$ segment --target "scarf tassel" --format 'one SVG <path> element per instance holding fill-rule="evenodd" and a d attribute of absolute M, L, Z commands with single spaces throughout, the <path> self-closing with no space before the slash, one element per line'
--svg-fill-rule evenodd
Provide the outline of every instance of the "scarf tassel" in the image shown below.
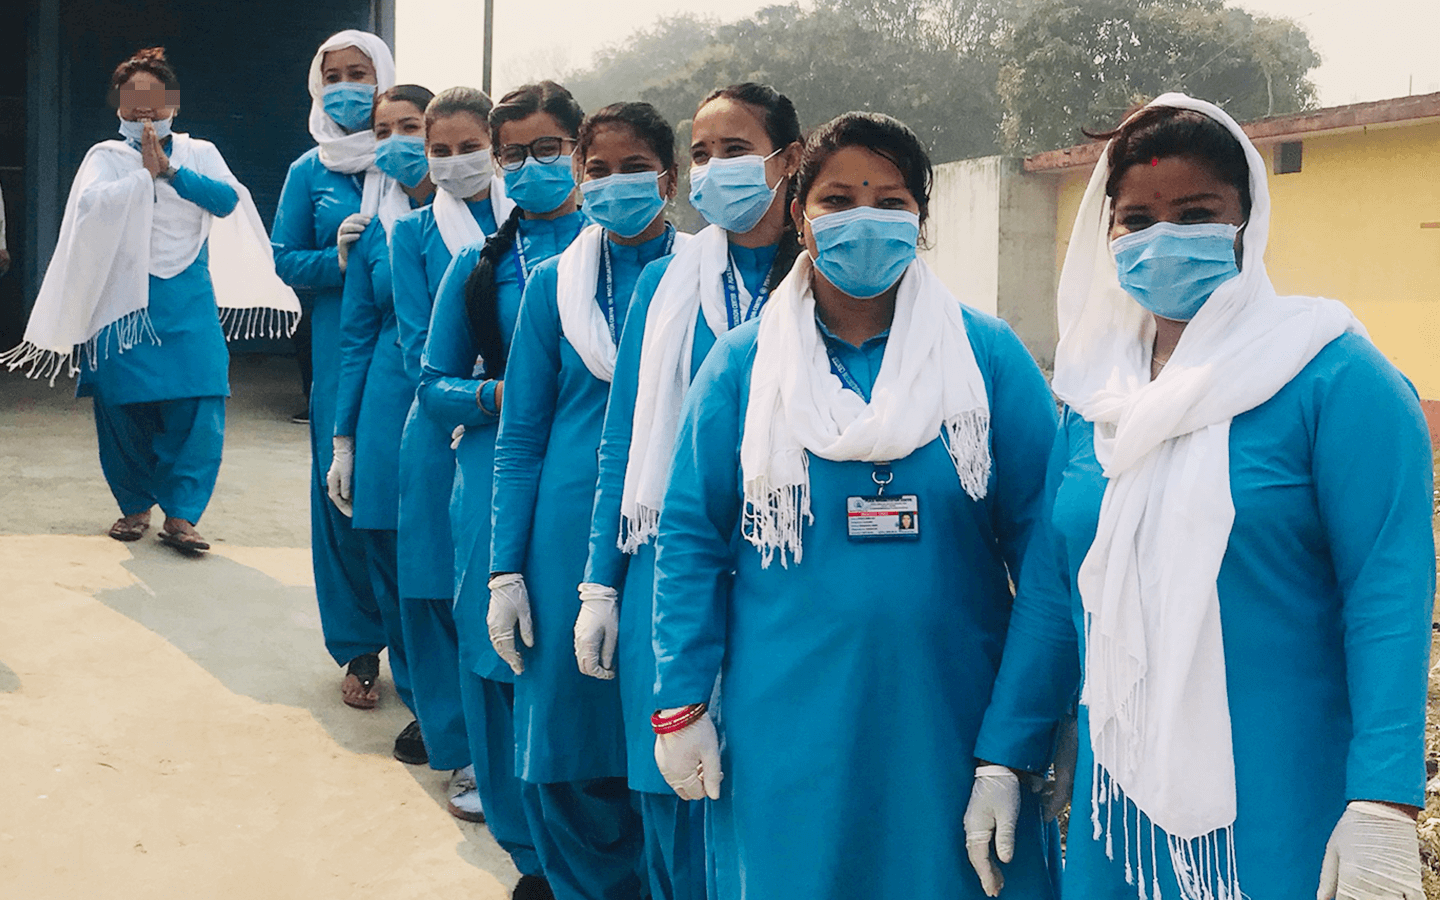
<path fill-rule="evenodd" d="M 992 465 L 989 445 L 990 437 L 990 416 L 988 410 L 971 410 L 957 415 L 945 421 L 943 430 L 944 442 L 963 488 L 971 499 L 978 502 L 986 498 Z"/>
<path fill-rule="evenodd" d="M 46 379 L 51 387 L 62 373 L 71 378 L 80 372 L 81 359 L 86 361 L 90 370 L 95 372 L 100 358 L 108 358 L 111 352 L 122 353 L 142 343 L 162 344 L 161 340 L 155 331 L 147 310 L 139 309 L 126 315 L 103 327 L 87 341 L 66 351 L 44 349 L 26 341 L 0 355 L 0 363 L 11 372 L 24 367 L 26 377 L 34 379 Z"/>
<path fill-rule="evenodd" d="M 639 548 L 653 539 L 658 533 L 659 510 L 640 505 L 635 516 L 622 516 L 620 531 L 616 546 L 625 554 L 632 555 L 638 552 Z"/>
<path fill-rule="evenodd" d="M 803 553 L 801 538 L 802 525 L 814 522 L 810 507 L 810 494 L 808 472 L 808 456 L 802 452 L 806 473 L 799 483 L 773 488 L 766 481 L 747 487 L 741 526 L 742 536 L 760 551 L 762 568 L 768 568 L 777 555 L 783 568 L 788 568 L 787 551 L 798 565 L 802 561 Z"/>
<path fill-rule="evenodd" d="M 265 307 L 232 308 L 226 307 L 219 310 L 220 322 L 227 341 L 258 338 L 278 339 L 292 337 L 302 315 L 296 311 Z"/>

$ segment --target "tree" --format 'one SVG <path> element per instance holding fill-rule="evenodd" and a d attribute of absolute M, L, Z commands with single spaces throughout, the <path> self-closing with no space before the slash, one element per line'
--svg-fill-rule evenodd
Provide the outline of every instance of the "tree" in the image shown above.
<path fill-rule="evenodd" d="M 1240 121 L 1314 107 L 1317 92 L 1305 75 L 1320 62 L 1303 28 L 1291 20 L 1259 17 L 1211 0 L 1037 0 L 1001 40 L 1000 51 L 1007 61 L 1000 68 L 998 88 L 1004 111 L 1001 131 L 1006 149 L 1027 153 L 1070 145 L 1083 140 L 1082 130 L 1101 131 L 1114 127 L 1129 109 L 1167 91 L 1179 90 L 1216 103 Z"/>

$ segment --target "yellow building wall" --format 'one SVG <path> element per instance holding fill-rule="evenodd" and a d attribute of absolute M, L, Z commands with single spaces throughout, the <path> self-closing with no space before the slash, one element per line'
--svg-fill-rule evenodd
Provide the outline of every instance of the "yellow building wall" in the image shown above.
<path fill-rule="evenodd" d="M 1376 344 L 1414 383 L 1423 399 L 1440 399 L 1440 227 L 1421 228 L 1422 223 L 1440 223 L 1440 121 L 1303 137 L 1302 172 L 1274 175 L 1274 145 L 1260 148 L 1269 165 L 1272 203 L 1272 230 L 1266 258 L 1270 276 L 1280 294 L 1326 295 L 1346 302 L 1366 326 Z M 1046 176 L 1056 181 L 1057 205 L 1056 272 L 1062 266 L 1073 223 L 1091 170 L 1086 168 Z"/>

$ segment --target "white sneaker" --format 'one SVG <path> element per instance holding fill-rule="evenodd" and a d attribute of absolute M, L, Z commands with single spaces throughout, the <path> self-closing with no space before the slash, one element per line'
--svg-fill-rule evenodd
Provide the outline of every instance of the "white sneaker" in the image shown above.
<path fill-rule="evenodd" d="M 483 823 L 485 819 L 477 789 L 473 765 L 453 771 L 447 787 L 447 810 L 455 817 L 465 821 Z"/>

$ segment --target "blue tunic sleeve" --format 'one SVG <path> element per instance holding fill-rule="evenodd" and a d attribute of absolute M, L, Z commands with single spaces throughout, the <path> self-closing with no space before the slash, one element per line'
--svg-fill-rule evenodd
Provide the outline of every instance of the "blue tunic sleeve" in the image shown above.
<path fill-rule="evenodd" d="M 313 289 L 340 288 L 344 282 L 335 248 L 334 234 L 316 245 L 316 186 L 312 182 L 317 164 L 311 152 L 292 163 L 282 190 L 271 234 L 276 270 L 283 281 L 292 287 Z"/>
<path fill-rule="evenodd" d="M 378 218 L 367 227 L 350 255 L 342 298 L 340 338 L 340 365 L 334 435 L 339 436 L 354 436 L 367 376 L 383 321 L 383 313 L 376 301 L 372 272 L 378 254 L 386 252 L 386 236 Z"/>
<path fill-rule="evenodd" d="M 215 216 L 223 217 L 229 215 L 236 207 L 239 197 L 234 187 L 223 181 L 206 176 L 186 167 L 178 167 L 170 181 L 175 190 L 182 198 L 199 206 Z"/>
<path fill-rule="evenodd" d="M 390 241 L 391 266 L 396 320 L 406 374 L 417 385 L 421 375 L 421 358 L 432 312 L 432 305 L 425 267 L 422 225 L 425 216 L 434 214 L 425 209 L 419 209 L 399 218 L 393 226 Z"/>
<path fill-rule="evenodd" d="M 557 404 L 560 364 L 560 324 L 556 299 L 558 261 L 552 257 L 534 268 L 524 290 L 518 319 L 508 358 L 505 396 L 496 443 L 492 526 L 491 573 L 522 572 L 528 547 L 540 474 Z"/>
<path fill-rule="evenodd" d="M 1052 524 L 1054 498 L 1070 456 L 1067 432 L 1063 427 L 1054 439 L 1046 474 L 1044 495 L 1036 515 L 1039 519 L 1028 545 L 1009 624 L 1001 665 L 977 741 L 975 757 L 1024 771 L 1043 772 L 1050 764 L 1057 722 L 1066 714 L 1079 689 L 1081 678 L 1079 639 L 1072 616 L 1071 570 L 1062 537 Z"/>
<path fill-rule="evenodd" d="M 741 507 L 739 456 L 745 398 L 741 389 L 758 330 L 757 319 L 728 332 L 718 341 L 699 370 L 684 401 L 657 542 L 653 643 L 657 662 L 656 705 L 662 709 L 709 700 L 724 657 L 730 587 Z"/>
<path fill-rule="evenodd" d="M 494 422 L 497 417 L 476 403 L 476 393 L 484 381 L 473 377 L 478 349 L 471 332 L 465 298 L 465 283 L 479 260 L 480 245 L 463 248 L 452 261 L 440 283 L 421 359 L 421 374 L 418 395 L 422 409 L 432 418 L 446 426 L 464 425 L 470 427 Z M 492 393 L 490 410 L 494 410 Z"/>
<path fill-rule="evenodd" d="M 1413 386 L 1366 340 L 1348 334 L 1337 339 L 1337 350 L 1349 343 L 1348 361 L 1329 378 L 1317 379 L 1314 428 L 1313 473 L 1320 516 L 1341 594 L 1346 674 L 1353 726 L 1346 767 L 1346 798 L 1423 805 L 1425 708 L 1435 577 L 1432 456 L 1426 424 Z"/>
<path fill-rule="evenodd" d="M 586 581 L 622 589 L 628 559 L 618 546 L 624 483 L 629 460 L 641 354 L 648 310 L 671 257 L 665 257 L 648 265 L 638 279 L 617 350 L 617 357 L 598 455 L 599 470 L 585 576 Z"/>

